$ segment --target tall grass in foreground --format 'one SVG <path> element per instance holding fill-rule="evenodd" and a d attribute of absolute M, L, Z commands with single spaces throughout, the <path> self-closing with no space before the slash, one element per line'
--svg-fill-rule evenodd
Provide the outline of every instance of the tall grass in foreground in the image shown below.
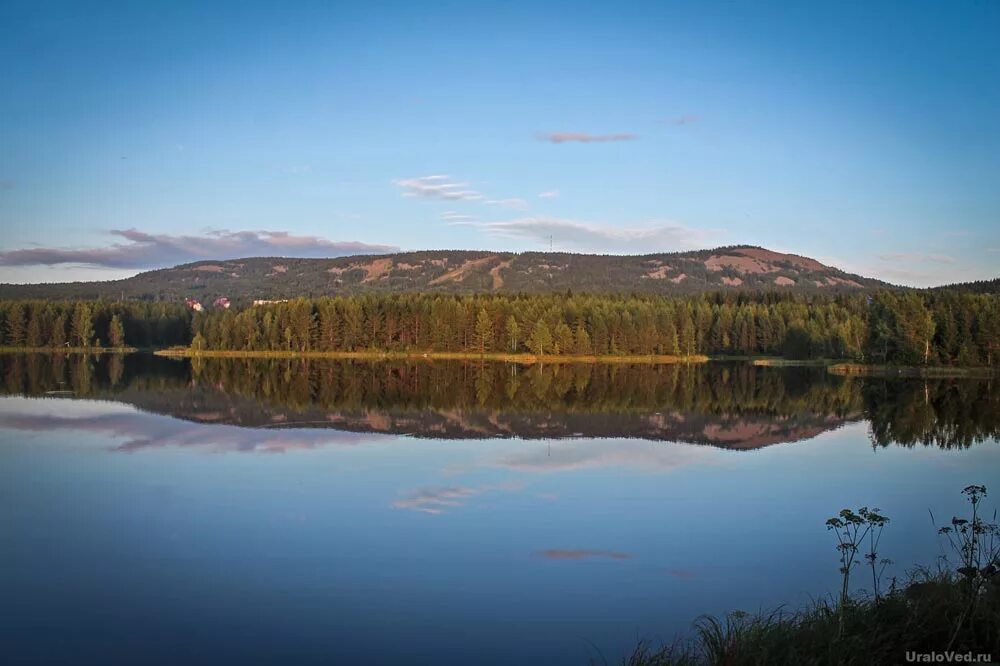
<path fill-rule="evenodd" d="M 960 659 L 969 653 L 1000 659 L 1000 533 L 994 510 L 991 521 L 984 520 L 981 504 L 986 495 L 985 486 L 970 486 L 963 490 L 971 506 L 970 518 L 956 517 L 938 531 L 956 560 L 944 556 L 935 569 L 919 568 L 902 585 L 893 579 L 884 595 L 880 590 L 885 561 L 878 558 L 877 541 L 888 520 L 876 510 L 845 510 L 827 522 L 828 528 L 837 533 L 843 583 L 840 598 L 816 601 L 812 606 L 793 612 L 778 610 L 765 614 L 731 613 L 723 618 L 704 616 L 695 621 L 693 636 L 662 648 L 643 642 L 621 663 L 627 666 L 741 665 L 806 664 L 894 664 L 907 662 L 907 653 L 957 653 Z M 853 595 L 846 593 L 851 569 L 866 563 L 873 578 L 873 592 Z"/>

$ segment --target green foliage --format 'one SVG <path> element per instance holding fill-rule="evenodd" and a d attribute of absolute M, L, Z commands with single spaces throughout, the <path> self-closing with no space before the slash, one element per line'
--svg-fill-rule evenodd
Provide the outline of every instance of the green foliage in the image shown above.
<path fill-rule="evenodd" d="M 844 608 L 842 632 L 840 607 L 829 601 L 821 600 L 802 610 L 752 614 L 736 611 L 722 619 L 706 616 L 696 621 L 694 638 L 658 649 L 645 642 L 620 663 L 630 666 L 797 666 L 893 664 L 906 663 L 906 652 L 926 653 L 943 652 L 955 628 L 949 620 L 962 610 L 964 601 L 961 581 L 949 572 L 920 570 L 914 573 L 907 583 L 892 590 L 877 604 L 871 598 L 858 598 Z M 1000 649 L 1000 587 L 995 581 L 983 595 L 971 626 L 961 632 L 951 648 L 963 656 L 967 653 L 996 655 Z"/>
<path fill-rule="evenodd" d="M 557 354 L 570 354 L 575 352 L 575 341 L 572 331 L 565 321 L 561 321 L 556 326 L 553 337 L 553 351 Z"/>
<path fill-rule="evenodd" d="M 593 353 L 593 349 L 590 336 L 582 322 L 578 324 L 572 340 L 573 346 L 573 353 L 579 355 L 589 355 Z"/>
<path fill-rule="evenodd" d="M 124 328 L 119 314 L 115 313 L 112 317 L 108 327 L 108 341 L 110 346 L 116 348 L 124 346 L 125 342 Z"/>
<path fill-rule="evenodd" d="M 529 339 L 527 345 L 531 352 L 537 355 L 543 355 L 547 353 L 559 353 L 553 349 L 553 345 L 551 333 L 547 324 L 544 320 L 539 319 L 536 323 Z"/>
<path fill-rule="evenodd" d="M 89 347 L 93 341 L 94 331 L 91 308 L 87 302 L 77 302 L 74 307 L 71 322 L 71 344 L 78 347 Z"/>
<path fill-rule="evenodd" d="M 849 584 L 852 568 L 859 563 L 857 559 L 859 552 L 867 543 L 869 550 L 863 554 L 871 569 L 874 598 L 876 605 L 880 602 L 880 588 L 881 576 L 890 560 L 878 560 L 878 546 L 884 528 L 890 520 L 879 513 L 880 509 L 870 509 L 864 506 L 856 512 L 850 509 L 842 509 L 838 515 L 826 521 L 826 528 L 836 534 L 842 580 L 839 614 L 840 618 L 840 632 L 843 633 L 846 610 L 851 601 Z"/>
<path fill-rule="evenodd" d="M 520 328 L 515 317 L 511 313 L 507 318 L 504 325 L 508 341 L 508 351 L 515 353 L 518 351 L 519 343 Z"/>
<path fill-rule="evenodd" d="M 192 387 L 198 387 L 200 408 L 233 415 L 236 424 L 253 425 L 269 424 L 269 410 L 277 410 L 284 418 L 325 422 L 330 413 L 382 414 L 392 432 L 427 433 L 443 437 L 559 437 L 582 433 L 597 437 L 633 437 L 717 445 L 726 443 L 710 436 L 711 424 L 728 429 L 781 423 L 780 433 L 742 440 L 741 447 L 754 448 L 782 441 L 795 441 L 849 422 L 868 420 L 872 446 L 926 446 L 962 449 L 1000 437 L 1000 385 L 988 379 L 922 380 L 841 377 L 828 374 L 823 368 L 767 368 L 744 363 L 679 364 L 603 363 L 534 364 L 527 366 L 497 362 L 364 361 L 298 358 L 197 358 L 189 365 L 157 358 L 155 369 L 148 366 L 153 356 L 129 354 L 120 386 L 137 389 L 130 394 L 148 400 L 140 389 L 154 383 L 160 391 L 174 390 L 185 405 Z M 101 369 L 82 376 L 60 354 L 0 354 L 0 393 L 40 395 L 69 386 L 85 386 L 87 395 L 106 390 Z M 663 420 L 655 414 L 680 413 L 685 418 Z M 203 344 L 197 336 L 191 346 Z"/>
<path fill-rule="evenodd" d="M 960 577 L 965 602 L 956 622 L 954 633 L 945 648 L 950 650 L 964 630 L 971 629 L 976 619 L 977 609 L 986 593 L 1000 581 L 1000 527 L 997 523 L 997 514 L 994 510 L 991 522 L 987 522 L 983 517 L 980 505 L 987 495 L 987 488 L 982 485 L 969 485 L 962 491 L 971 505 L 971 514 L 969 519 L 953 517 L 950 525 L 938 529 L 939 534 L 945 536 L 954 554 L 958 556 L 960 565 L 956 572 Z"/>
<path fill-rule="evenodd" d="M 857 301 L 803 300 L 790 297 L 731 298 L 724 295 L 691 299 L 574 295 L 516 296 L 437 296 L 426 294 L 409 294 L 305 299 L 247 308 L 238 312 L 213 310 L 195 316 L 194 330 L 203 334 L 208 349 L 244 351 L 274 351 L 292 348 L 322 351 L 355 351 L 369 349 L 392 351 L 480 352 L 497 347 L 509 352 L 544 349 L 546 354 L 624 354 L 629 355 L 731 353 L 780 354 L 785 331 L 795 322 L 815 320 L 807 351 L 814 355 L 844 354 L 851 359 L 862 355 L 860 336 L 849 345 L 827 332 L 843 329 L 832 324 L 863 318 L 863 304 Z M 709 329 L 719 327 L 721 322 L 733 322 L 735 334 L 710 336 Z"/>
<path fill-rule="evenodd" d="M 48 346 L 55 348 L 61 348 L 66 345 L 67 341 L 66 326 L 67 328 L 67 319 L 66 315 L 61 313 L 53 318 L 50 328 Z"/>
<path fill-rule="evenodd" d="M 6 332 L 6 344 L 13 346 L 21 346 L 25 344 L 26 336 L 26 322 L 25 305 L 20 302 L 12 302 L 6 310 L 5 314 Z"/>
<path fill-rule="evenodd" d="M 474 344 L 478 353 L 484 353 L 492 351 L 494 342 L 494 328 L 492 319 L 488 311 L 484 308 L 480 308 L 476 320 L 474 332 Z"/>
<path fill-rule="evenodd" d="M 885 292 L 870 299 L 866 296 L 808 297 L 773 293 L 743 294 L 723 293 L 687 298 L 582 295 L 448 296 L 425 294 L 383 295 L 307 299 L 247 308 L 239 312 L 214 310 L 197 315 L 193 327 L 202 333 L 208 349 L 262 351 L 306 349 L 321 351 L 355 351 L 359 350 L 473 352 L 495 349 L 551 354 L 685 355 L 704 354 L 778 355 L 799 359 L 832 358 L 927 365 L 991 364 L 996 355 L 999 297 L 937 292 L 926 294 Z"/>
<path fill-rule="evenodd" d="M 185 345 L 190 342 L 190 313 L 183 304 L 135 302 L 79 301 L 0 301 L 0 331 L 4 332 L 3 345 L 18 347 L 88 347 L 103 339 L 113 347 L 134 346 L 140 347 Z"/>
<path fill-rule="evenodd" d="M 962 566 L 956 571 L 965 578 L 971 586 L 978 588 L 987 583 L 995 574 L 1000 573 L 1000 530 L 995 522 L 989 523 L 982 517 L 980 505 L 987 495 L 987 487 L 980 485 L 970 485 L 962 491 L 971 505 L 971 515 L 969 519 L 954 517 L 950 526 L 939 528 L 939 534 L 945 535 L 953 551 L 960 559 Z M 996 511 L 992 518 L 996 522 Z"/>
<path fill-rule="evenodd" d="M 1000 296 L 941 290 L 928 292 L 881 292 L 872 297 L 869 316 L 869 359 L 875 362 L 908 365 L 925 365 L 994 366 L 997 348 L 1000 343 Z"/>
<path fill-rule="evenodd" d="M 258 351 L 425 351 L 482 353 L 493 351 L 601 355 L 781 355 L 795 359 L 835 358 L 886 364 L 994 366 L 1000 341 L 1000 296 L 942 291 L 920 292 L 885 292 L 872 295 L 807 296 L 774 292 L 723 292 L 687 297 L 552 294 L 467 296 L 423 294 L 371 294 L 294 300 L 232 309 L 210 308 L 193 316 L 182 304 L 90 301 L 66 302 L 0 301 L 0 331 L 7 346 L 87 346 L 97 339 L 137 346 L 188 344 L 200 332 L 207 350 Z"/>

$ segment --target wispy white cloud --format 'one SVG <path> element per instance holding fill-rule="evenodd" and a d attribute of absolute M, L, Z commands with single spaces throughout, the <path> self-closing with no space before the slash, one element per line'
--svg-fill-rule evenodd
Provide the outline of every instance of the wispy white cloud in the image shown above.
<path fill-rule="evenodd" d="M 405 197 L 415 197 L 453 201 L 477 201 L 485 198 L 481 193 L 469 188 L 468 183 L 454 182 L 449 175 L 433 175 L 420 177 L 394 180 L 393 184 L 401 188 Z"/>
<path fill-rule="evenodd" d="M 285 231 L 244 231 L 212 230 L 199 235 L 153 234 L 133 229 L 111 230 L 110 234 L 124 240 L 99 248 L 73 248 L 35 247 L 0 252 L 0 266 L 19 266 L 71 264 L 115 268 L 153 268 L 206 259 L 231 259 L 250 256 L 324 257 L 393 252 L 399 249 L 394 246 L 368 244 L 355 241 L 333 241 L 315 236 L 298 236 Z"/>
<path fill-rule="evenodd" d="M 670 446 L 636 440 L 616 440 L 613 446 L 609 446 L 607 440 L 592 440 L 558 441 L 542 449 L 531 447 L 505 454 L 485 463 L 487 465 L 515 471 L 519 473 L 560 473 L 592 469 L 618 468 L 638 470 L 651 473 L 665 473 L 691 465 L 720 463 L 723 459 L 719 449 L 708 446 L 678 443 Z"/>
<path fill-rule="evenodd" d="M 435 199 L 446 201 L 470 201 L 479 202 L 487 205 L 519 210 L 523 210 L 529 207 L 528 201 L 522 198 L 515 197 L 503 198 L 489 198 L 481 192 L 470 188 L 468 183 L 454 181 L 448 175 L 432 175 L 415 178 L 393 180 L 393 184 L 401 188 L 404 197 Z M 441 214 L 441 219 L 448 222 L 465 222 L 473 220 L 472 216 L 454 211 L 448 211 Z"/>
<path fill-rule="evenodd" d="M 543 199 L 550 199 L 557 198 L 561 193 L 557 190 L 547 190 L 549 191 L 544 191 L 538 194 L 537 197 Z"/>
<path fill-rule="evenodd" d="M 452 211 L 445 211 L 440 216 L 441 220 L 452 224 L 473 222 L 477 219 L 473 216 Z"/>
<path fill-rule="evenodd" d="M 549 132 L 537 134 L 539 140 L 546 141 L 557 144 L 573 142 L 584 143 L 595 143 L 627 141 L 637 139 L 637 135 L 629 133 L 618 133 L 599 135 L 577 132 Z"/>
<path fill-rule="evenodd" d="M 580 251 L 590 251 L 620 253 L 636 253 L 679 250 L 699 247 L 703 247 L 722 232 L 715 230 L 697 230 L 670 223 L 658 223 L 643 227 L 619 227 L 551 217 L 526 217 L 506 221 L 484 222 L 473 225 L 494 236 L 548 243 L 550 236 L 558 247 Z"/>

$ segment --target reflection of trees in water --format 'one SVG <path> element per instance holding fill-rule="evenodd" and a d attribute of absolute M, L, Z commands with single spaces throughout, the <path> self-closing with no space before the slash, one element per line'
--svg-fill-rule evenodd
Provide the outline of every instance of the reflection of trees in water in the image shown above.
<path fill-rule="evenodd" d="M 934 445 L 943 448 L 962 448 L 1000 435 L 1000 391 L 995 390 L 993 379 L 911 379 L 892 381 L 866 381 L 863 388 L 865 413 L 871 424 L 872 444 L 884 446 L 895 444 L 913 446 L 917 444 Z"/>
<path fill-rule="evenodd" d="M 3 378 L 4 394 L 36 396 L 67 391 L 79 397 L 96 398 L 108 397 L 120 390 L 150 390 L 185 387 L 191 376 L 186 365 L 149 355 L 133 354 L 67 354 L 27 353 L 23 354 L 0 354 L 0 374 Z"/>
<path fill-rule="evenodd" d="M 368 409 L 384 407 L 454 409 L 485 408 L 516 412 L 561 411 L 626 412 L 668 409 L 724 414 L 790 414 L 807 411 L 841 416 L 861 410 L 860 396 L 846 380 L 807 368 L 779 372 L 746 364 L 707 365 L 571 364 L 520 366 L 497 363 L 385 363 L 285 360 L 207 359 L 202 368 L 194 373 L 195 381 L 203 385 L 224 386 L 227 391 L 257 399 L 276 400 L 291 408 Z"/>
<path fill-rule="evenodd" d="M 628 436 L 702 442 L 744 448 L 811 437 L 848 421 L 868 417 L 874 444 L 931 444 L 947 448 L 967 446 L 997 435 L 1000 425 L 998 396 L 989 380 L 856 379 L 829 375 L 820 368 L 772 368 L 732 363 L 698 365 L 566 364 L 521 366 L 501 363 L 451 362 L 378 362 L 313 359 L 198 359 L 189 363 L 145 355 L 116 356 L 27 354 L 0 356 L 4 390 L 9 394 L 42 395 L 66 390 L 78 396 L 121 400 L 151 411 L 195 419 L 212 418 L 239 425 L 256 426 L 283 423 L 454 437 L 521 436 L 525 437 L 594 436 Z"/>

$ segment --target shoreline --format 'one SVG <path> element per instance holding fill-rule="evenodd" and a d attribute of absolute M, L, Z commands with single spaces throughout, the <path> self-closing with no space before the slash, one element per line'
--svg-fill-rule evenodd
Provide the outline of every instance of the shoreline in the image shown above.
<path fill-rule="evenodd" d="M 760 357 L 747 359 L 752 365 L 762 367 L 827 367 L 836 364 L 842 363 L 842 361 L 827 359 L 787 359 L 779 357 Z"/>
<path fill-rule="evenodd" d="M 900 378 L 989 378 L 997 375 L 995 369 L 988 367 L 910 366 L 874 365 L 855 363 L 837 363 L 827 367 L 829 373 L 841 376 Z"/>
<path fill-rule="evenodd" d="M 473 360 L 498 361 L 528 365 L 539 363 L 640 363 L 655 365 L 705 363 L 710 360 L 708 356 L 702 355 L 685 356 L 653 355 L 642 356 L 546 355 L 499 353 L 449 352 L 332 352 L 256 351 L 195 350 L 187 349 L 161 349 L 152 353 L 158 356 L 172 358 L 267 358 L 286 359 L 305 358 L 359 360 Z"/>
<path fill-rule="evenodd" d="M 411 351 L 309 351 L 305 352 L 291 351 L 194 350 L 180 347 L 156 349 L 132 347 L 24 347 L 0 346 L 0 355 L 21 354 L 92 354 L 96 355 L 146 353 L 166 358 L 208 358 L 321 359 L 375 361 L 405 360 L 414 361 L 482 361 L 503 362 L 529 365 L 542 363 L 557 364 L 622 364 L 626 363 L 655 365 L 698 364 L 713 362 L 741 361 L 757 367 L 825 367 L 830 374 L 847 377 L 918 378 L 989 378 L 999 376 L 997 370 L 991 367 L 903 366 L 868 364 L 832 359 L 785 359 L 781 357 L 743 357 L 727 355 L 713 356 L 699 354 L 688 356 L 660 355 L 536 355 L 528 353 L 498 353 Z"/>
<path fill-rule="evenodd" d="M 139 352 L 139 348 L 130 346 L 120 347 L 28 347 L 0 346 L 0 354 L 44 353 L 45 354 L 127 354 Z"/>

